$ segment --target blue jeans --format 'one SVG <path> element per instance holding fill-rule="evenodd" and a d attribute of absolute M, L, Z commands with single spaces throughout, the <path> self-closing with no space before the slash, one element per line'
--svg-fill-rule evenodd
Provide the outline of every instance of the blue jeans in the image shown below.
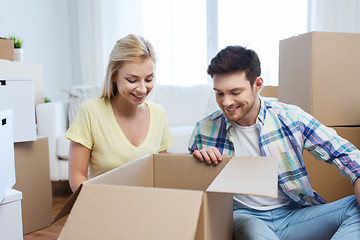
<path fill-rule="evenodd" d="M 249 209 L 239 209 L 235 207 L 233 212 L 234 220 L 234 240 L 245 239 L 252 239 L 256 240 L 269 239 L 279 239 L 283 240 L 288 239 L 295 240 L 299 239 L 304 240 L 309 240 L 314 239 L 318 240 L 327 239 L 337 240 L 342 239 L 351 240 L 360 239 L 360 208 L 356 200 L 355 196 L 350 196 L 331 203 L 313 206 L 304 207 L 294 204 L 276 209 L 265 211 L 261 211 Z"/>

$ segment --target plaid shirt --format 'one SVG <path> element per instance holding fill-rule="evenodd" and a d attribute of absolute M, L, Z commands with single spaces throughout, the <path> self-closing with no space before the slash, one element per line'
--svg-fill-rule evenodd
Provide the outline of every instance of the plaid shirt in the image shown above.
<path fill-rule="evenodd" d="M 279 160 L 278 186 L 280 190 L 292 200 L 304 206 L 309 205 L 327 203 L 321 196 L 312 189 L 308 175 L 303 162 L 302 153 L 304 149 L 308 150 L 316 159 L 324 161 L 337 167 L 343 175 L 347 176 L 351 179 L 352 183 L 360 176 L 360 151 L 354 147 L 351 143 L 337 135 L 336 131 L 323 125 L 312 116 L 296 106 L 274 101 L 267 101 L 261 98 L 261 106 L 256 125 L 260 133 L 260 147 L 262 156 L 268 156 L 277 157 Z M 189 150 L 191 154 L 196 150 L 212 147 L 217 147 L 222 155 L 227 154 L 234 157 L 234 148 L 231 122 L 227 120 L 222 111 L 218 110 L 197 123 L 191 137 L 189 144 Z"/>

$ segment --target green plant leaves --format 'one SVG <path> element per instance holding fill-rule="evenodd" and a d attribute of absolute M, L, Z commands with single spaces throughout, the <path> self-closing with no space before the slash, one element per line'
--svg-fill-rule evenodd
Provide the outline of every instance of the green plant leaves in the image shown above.
<path fill-rule="evenodd" d="M 21 37 L 17 37 L 16 35 L 12 35 L 8 37 L 5 38 L 10 39 L 14 41 L 14 48 L 22 48 L 23 42 L 24 41 L 19 38 Z"/>

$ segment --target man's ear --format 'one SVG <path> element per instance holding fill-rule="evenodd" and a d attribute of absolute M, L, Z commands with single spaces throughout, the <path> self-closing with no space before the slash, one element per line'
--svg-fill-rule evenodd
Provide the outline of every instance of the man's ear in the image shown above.
<path fill-rule="evenodd" d="M 261 89 L 263 85 L 263 80 L 260 76 L 258 77 L 257 77 L 253 84 L 255 92 L 258 93 Z"/>

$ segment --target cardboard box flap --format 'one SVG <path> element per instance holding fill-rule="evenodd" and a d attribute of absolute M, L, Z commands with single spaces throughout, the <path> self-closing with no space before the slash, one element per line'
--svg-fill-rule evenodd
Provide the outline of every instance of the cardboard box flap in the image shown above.
<path fill-rule="evenodd" d="M 73 206 L 81 190 L 83 185 L 81 184 L 79 187 L 70 197 L 65 203 L 64 205 L 61 209 L 56 215 L 52 221 L 52 224 L 64 217 L 68 215 L 70 213 Z"/>
<path fill-rule="evenodd" d="M 154 187 L 161 188 L 188 189 L 186 190 L 198 190 L 205 191 L 214 179 L 231 158 L 229 157 L 224 157 L 222 162 L 218 166 L 205 164 L 192 155 L 186 154 L 171 154 L 170 158 L 168 154 L 155 154 L 154 157 Z"/>
<path fill-rule="evenodd" d="M 167 189 L 122 186 L 93 184 L 84 184 L 58 239 L 144 239 L 177 239 L 181 240 L 188 239 L 194 239 L 201 206 L 203 193 L 200 191 L 190 191 Z"/>
<path fill-rule="evenodd" d="M 86 181 L 86 183 L 99 184 L 122 185 L 130 186 L 134 186 L 153 187 L 153 155 L 147 155 L 145 156 L 121 166 L 102 174 L 95 177 Z"/>
<path fill-rule="evenodd" d="M 207 191 L 212 192 L 217 192 L 241 194 L 264 196 L 276 198 L 278 189 L 277 187 L 278 183 L 278 162 L 277 158 L 269 157 L 233 157 L 223 169 L 208 188 Z"/>
<path fill-rule="evenodd" d="M 73 193 L 52 221 L 53 223 L 59 220 L 69 214 L 82 188 L 83 184 L 99 184 L 122 185 L 152 187 L 153 185 L 153 174 L 152 170 L 153 166 L 152 160 L 152 156 L 146 154 L 146 156 L 117 168 L 100 175 L 88 180 L 81 184 L 79 188 Z"/>

